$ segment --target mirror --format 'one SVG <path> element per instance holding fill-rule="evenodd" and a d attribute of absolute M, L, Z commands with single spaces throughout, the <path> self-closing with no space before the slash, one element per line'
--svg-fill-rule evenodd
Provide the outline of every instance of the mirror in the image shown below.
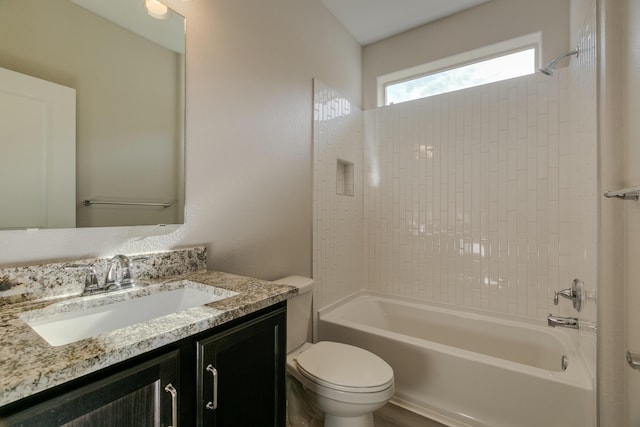
<path fill-rule="evenodd" d="M 172 224 L 183 223 L 184 201 L 184 153 L 185 19 L 173 11 L 159 19 L 151 17 L 145 8 L 143 0 L 0 0 L 0 151 L 0 229 L 91 227 Z M 53 92 L 66 91 L 66 102 L 37 100 L 27 92 L 42 85 L 52 87 Z M 58 123 L 58 111 L 64 111 L 66 131 Z M 64 206 L 56 213 L 52 201 Z M 51 137 L 47 133 L 56 131 L 60 135 Z M 58 148 L 56 138 L 62 141 L 62 148 Z"/>

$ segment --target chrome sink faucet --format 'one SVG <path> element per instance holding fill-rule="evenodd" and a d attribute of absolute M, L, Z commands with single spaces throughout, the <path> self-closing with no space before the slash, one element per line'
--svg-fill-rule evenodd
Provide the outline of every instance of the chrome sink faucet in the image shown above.
<path fill-rule="evenodd" d="M 127 288 L 133 286 L 132 260 L 124 255 L 115 255 L 110 261 L 105 280 L 104 286 L 106 290 Z"/>
<path fill-rule="evenodd" d="M 115 255 L 109 262 L 106 275 L 104 281 L 100 284 L 94 263 L 84 264 L 77 263 L 65 265 L 65 269 L 86 269 L 87 271 L 85 278 L 84 289 L 82 294 L 83 296 L 135 287 L 132 265 L 133 261 L 137 261 L 147 259 L 147 257 L 130 258 L 124 255 Z"/>
<path fill-rule="evenodd" d="M 579 319 L 574 317 L 567 317 L 555 316 L 549 313 L 548 318 L 548 326 L 555 327 L 563 327 L 573 329 L 579 329 Z"/>

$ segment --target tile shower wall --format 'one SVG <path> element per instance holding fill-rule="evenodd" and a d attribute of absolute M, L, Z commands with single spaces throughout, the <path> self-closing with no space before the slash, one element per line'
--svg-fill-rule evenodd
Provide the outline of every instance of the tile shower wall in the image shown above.
<path fill-rule="evenodd" d="M 362 288 L 364 268 L 362 247 L 363 239 L 363 162 L 362 113 L 358 108 L 321 82 L 314 80 L 314 123 L 313 136 L 314 140 L 313 249 L 314 303 L 317 309 L 345 297 Z"/>
<path fill-rule="evenodd" d="M 560 260 L 566 248 L 561 245 L 561 184 L 571 168 L 562 169 L 561 158 L 567 151 L 570 138 L 569 82 L 567 68 L 562 68 L 552 79 L 539 74 L 365 112 L 365 155 L 366 163 L 364 192 L 366 281 L 368 288 L 388 293 L 543 320 L 550 311 L 553 291 L 560 288 Z"/>
<path fill-rule="evenodd" d="M 560 194 L 565 203 L 561 204 L 561 231 L 560 240 L 563 251 L 560 258 L 561 272 L 561 284 L 569 283 L 576 276 L 583 281 L 587 298 L 578 316 L 581 322 L 578 341 L 580 349 L 595 379 L 596 368 L 597 281 L 598 219 L 598 200 L 602 197 L 598 194 L 597 173 L 597 76 L 596 69 L 597 10 L 595 1 L 590 1 L 581 27 L 576 29 L 576 39 L 580 54 L 570 63 L 569 70 L 570 82 L 571 128 L 571 144 L 566 153 L 561 153 L 560 167 L 568 170 L 562 175 Z M 572 316 L 577 315 L 567 303 L 563 308 Z"/>
<path fill-rule="evenodd" d="M 362 112 L 322 83 L 316 82 L 314 109 L 314 268 L 316 310 L 364 288 L 394 295 L 417 298 L 544 321 L 548 313 L 576 316 L 569 301 L 562 299 L 557 307 L 553 305 L 553 292 L 569 287 L 574 276 L 583 279 L 590 296 L 580 320 L 595 325 L 597 188 L 596 183 L 595 56 L 592 17 L 587 17 L 579 39 L 585 53 L 550 77 L 539 74 L 383 108 Z M 344 187 L 346 165 L 353 163 L 353 197 L 336 190 Z M 595 362 L 595 345 L 584 339 L 586 353 L 592 353 Z"/>

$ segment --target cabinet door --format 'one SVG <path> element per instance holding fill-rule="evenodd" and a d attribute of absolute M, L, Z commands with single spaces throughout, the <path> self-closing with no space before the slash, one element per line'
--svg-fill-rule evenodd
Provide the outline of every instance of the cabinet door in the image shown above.
<path fill-rule="evenodd" d="M 197 400 L 199 406 L 197 410 L 197 426 L 257 426 L 264 427 L 285 425 L 285 390 L 284 386 L 286 347 L 286 316 L 284 308 L 229 330 L 197 342 Z"/>
<path fill-rule="evenodd" d="M 167 354 L 92 383 L 63 394 L 1 420 L 0 425 L 33 427 L 60 426 L 70 427 L 83 426 L 102 427 L 125 426 L 148 427 L 172 426 L 174 413 L 177 418 L 177 393 L 172 393 L 173 389 L 179 390 L 178 365 L 179 351 L 174 351 Z"/>

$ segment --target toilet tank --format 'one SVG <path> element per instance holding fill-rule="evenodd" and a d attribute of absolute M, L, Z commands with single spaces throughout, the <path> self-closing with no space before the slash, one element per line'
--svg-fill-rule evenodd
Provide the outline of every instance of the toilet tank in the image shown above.
<path fill-rule="evenodd" d="M 298 288 L 298 295 L 287 300 L 287 353 L 297 348 L 306 342 L 310 342 L 312 338 L 312 299 L 313 279 L 301 276 L 289 276 L 273 282 L 296 287 Z"/>

